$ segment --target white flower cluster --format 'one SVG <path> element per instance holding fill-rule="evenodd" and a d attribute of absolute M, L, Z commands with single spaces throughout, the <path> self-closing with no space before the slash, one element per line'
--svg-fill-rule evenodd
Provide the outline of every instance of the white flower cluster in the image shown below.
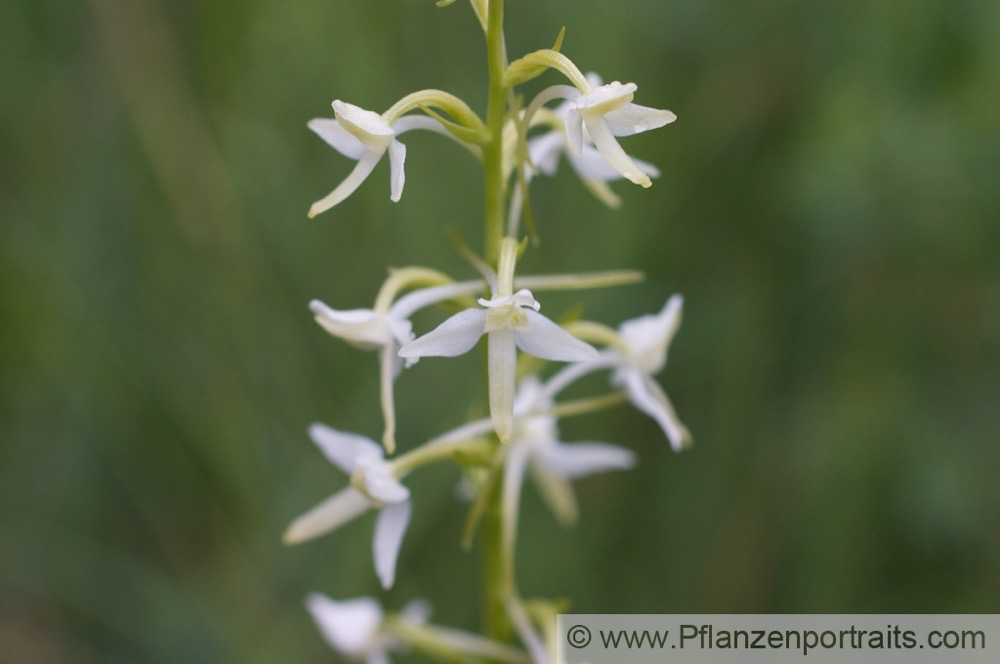
<path fill-rule="evenodd" d="M 348 477 L 344 487 L 294 520 L 283 535 L 286 543 L 300 543 L 333 531 L 371 510 L 377 511 L 372 546 L 375 573 L 384 589 L 391 588 L 415 501 L 403 480 L 421 467 L 444 461 L 460 464 L 470 508 L 465 537 L 468 544 L 486 511 L 500 516 L 493 556 L 501 565 L 485 574 L 497 576 L 489 603 L 503 607 L 523 649 L 504 643 L 496 632 L 484 637 L 429 624 L 429 606 L 417 601 L 396 614 L 386 613 L 374 597 L 337 602 L 321 594 L 308 595 L 306 605 L 330 646 L 352 660 L 376 664 L 389 661 L 389 653 L 414 648 L 450 661 L 551 662 L 551 634 L 540 615 L 554 614 L 554 606 L 522 601 L 513 575 L 520 497 L 528 473 L 560 523 L 571 524 L 579 517 L 572 481 L 595 473 L 633 468 L 637 460 L 632 450 L 602 441 L 563 442 L 559 433 L 559 419 L 589 413 L 626 401 L 657 421 L 672 449 L 681 450 L 691 439 L 657 380 L 681 320 L 682 298 L 674 294 L 658 313 L 640 316 L 613 328 L 581 319 L 562 325 L 543 314 L 535 292 L 617 286 L 637 281 L 642 275 L 628 271 L 535 276 L 518 275 L 517 262 L 526 245 L 518 240 L 520 222 L 529 207 L 527 187 L 534 175 L 554 175 L 563 154 L 587 187 L 609 206 L 620 204 L 607 183 L 623 178 L 646 188 L 659 173 L 655 166 L 627 155 L 616 139 L 665 126 L 676 119 L 673 113 L 632 103 L 638 86 L 585 75 L 556 48 L 537 51 L 508 64 L 500 25 L 502 0 L 470 0 L 486 36 L 491 67 L 490 108 L 484 121 L 461 100 L 437 89 L 410 93 L 381 115 L 339 100 L 333 102 L 334 118 L 313 119 L 307 126 L 337 151 L 357 163 L 347 178 L 310 208 L 310 217 L 334 208 L 358 188 L 388 152 L 391 201 L 399 201 L 404 189 L 406 148 L 398 137 L 415 128 L 450 136 L 484 164 L 487 191 L 486 248 L 482 257 L 467 253 L 482 279 L 459 282 L 436 270 L 419 266 L 392 270 L 369 309 L 335 309 L 317 300 L 309 304 L 316 321 L 329 333 L 358 348 L 377 351 L 383 428 L 380 441 L 318 423 L 309 426 L 309 437 L 327 459 Z M 403 370 L 426 357 L 454 357 L 471 351 L 485 338 L 489 417 L 467 422 L 417 446 L 397 429 L 393 383 Z M 563 74 L 571 84 L 550 85 L 524 107 L 511 90 L 548 69 Z M 580 400 L 559 399 L 565 389 L 584 376 L 607 371 L 609 390 Z M 457 312 L 418 336 L 414 332 L 414 313 L 445 304 Z M 519 362 L 519 353 L 563 365 L 551 371 L 544 362 Z M 499 216 L 489 200 L 506 201 Z"/>

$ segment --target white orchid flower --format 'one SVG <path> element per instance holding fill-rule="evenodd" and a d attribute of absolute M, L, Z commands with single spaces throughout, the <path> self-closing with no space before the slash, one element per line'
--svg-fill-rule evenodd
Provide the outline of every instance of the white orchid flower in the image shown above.
<path fill-rule="evenodd" d="M 376 572 L 384 588 L 388 589 L 393 585 L 397 560 L 402 540 L 411 518 L 410 491 L 399 482 L 391 465 L 384 460 L 382 447 L 364 436 L 339 431 L 322 424 L 313 424 L 309 430 L 310 437 L 329 461 L 351 476 L 353 486 L 343 489 L 293 521 L 284 534 L 284 541 L 289 544 L 309 540 L 336 529 L 372 508 L 381 510 L 375 525 L 373 541 L 373 555 Z"/>
<path fill-rule="evenodd" d="M 432 331 L 402 346 L 398 354 L 406 360 L 429 356 L 452 357 L 466 353 L 474 347 L 484 334 L 488 339 L 488 385 L 490 412 L 495 431 L 502 442 L 509 441 L 513 425 L 513 407 L 517 360 L 516 353 L 517 348 L 542 359 L 567 362 L 581 362 L 598 358 L 598 353 L 592 346 L 574 337 L 539 312 L 540 305 L 526 287 L 513 293 L 514 275 L 519 245 L 512 237 L 501 240 L 497 274 L 487 274 L 493 293 L 492 299 L 479 298 L 478 302 L 483 308 L 469 308 L 447 319 Z"/>
<path fill-rule="evenodd" d="M 683 302 L 682 295 L 674 294 L 657 315 L 647 315 L 626 321 L 619 326 L 619 333 L 623 344 L 621 349 L 612 350 L 616 365 L 612 375 L 612 382 L 622 387 L 635 407 L 650 416 L 659 424 L 676 451 L 691 444 L 691 434 L 679 419 L 667 395 L 652 377 L 666 366 L 668 348 L 680 325 Z"/>
<path fill-rule="evenodd" d="M 306 599 L 306 606 L 327 643 L 336 651 L 351 660 L 371 664 L 390 664 L 389 652 L 408 652 L 410 645 L 441 661 L 480 661 L 484 659 L 511 664 L 529 664 L 528 658 L 520 651 L 508 645 L 459 630 L 428 624 L 431 611 L 429 603 L 423 600 L 410 601 L 398 614 L 386 614 L 376 598 L 366 597 L 343 601 L 336 601 L 320 593 L 311 593 Z"/>
<path fill-rule="evenodd" d="M 406 153 L 406 146 L 396 139 L 398 135 L 413 129 L 426 129 L 442 133 L 441 125 L 430 118 L 422 116 L 405 116 L 390 124 L 379 114 L 336 99 L 332 104 L 336 118 L 315 118 L 306 125 L 341 154 L 358 162 L 352 172 L 329 194 L 312 205 L 307 216 L 311 218 L 337 205 L 353 193 L 370 174 L 387 151 L 389 153 L 390 167 L 391 201 L 396 202 L 400 201 L 405 181 L 404 165 Z"/>
<path fill-rule="evenodd" d="M 578 362 L 596 358 L 598 354 L 594 348 L 572 336 L 557 324 L 538 312 L 540 305 L 529 290 L 523 289 L 509 295 L 477 300 L 482 308 L 467 309 L 449 318 L 432 331 L 403 346 L 399 353 L 403 358 L 412 359 L 429 356 L 452 357 L 463 354 L 473 348 L 484 334 L 488 337 L 488 361 L 490 410 L 495 430 L 502 441 L 508 441 L 511 435 L 517 348 L 542 359 L 569 362 Z"/>
<path fill-rule="evenodd" d="M 356 661 L 364 661 L 368 664 L 383 664 L 389 661 L 386 652 L 388 643 L 380 631 L 383 618 L 383 610 L 378 601 L 370 597 L 366 597 L 338 602 L 318 593 L 312 593 L 306 599 L 306 606 L 326 642 L 336 651 Z"/>
<path fill-rule="evenodd" d="M 316 321 L 329 333 L 360 349 L 379 351 L 380 381 L 380 400 L 384 421 L 383 444 L 390 455 L 395 449 L 395 417 L 393 385 L 404 365 L 398 354 L 399 348 L 414 338 L 410 317 L 417 311 L 434 303 L 475 292 L 482 287 L 478 282 L 448 284 L 415 290 L 392 303 L 392 298 L 408 283 L 419 279 L 445 281 L 446 277 L 436 272 L 419 268 L 405 268 L 394 272 L 381 290 L 372 309 L 335 310 L 317 299 L 308 304 Z M 409 367 L 418 360 L 407 360 L 405 366 Z"/>
<path fill-rule="evenodd" d="M 505 544 L 512 552 L 521 490 L 526 470 L 530 470 L 544 498 L 564 526 L 576 522 L 577 507 L 570 481 L 603 471 L 629 469 L 635 465 L 635 455 L 626 448 L 602 442 L 581 442 L 569 444 L 560 442 L 556 416 L 552 414 L 553 401 L 544 391 L 538 379 L 532 376 L 522 380 L 518 388 L 514 406 L 514 431 L 506 462 L 503 491 Z"/>
<path fill-rule="evenodd" d="M 388 652 L 406 650 L 405 646 L 387 627 L 387 619 L 382 606 L 374 597 L 363 597 L 351 600 L 336 601 L 320 593 L 312 593 L 306 597 L 306 606 L 326 642 L 337 652 L 355 661 L 363 661 L 367 664 L 389 664 Z M 409 627 L 420 628 L 426 622 L 430 612 L 429 604 L 421 599 L 406 604 L 398 616 L 398 624 Z"/>
<path fill-rule="evenodd" d="M 570 148 L 581 154 L 583 146 L 583 130 L 584 124 L 596 148 L 616 171 L 634 183 L 646 187 L 652 186 L 650 178 L 624 151 L 616 140 L 615 136 L 627 136 L 661 127 L 676 120 L 676 115 L 670 111 L 650 108 L 631 103 L 637 87 L 634 83 L 623 84 L 615 81 L 609 84 L 594 87 L 577 97 L 566 113 L 566 132 Z"/>
<path fill-rule="evenodd" d="M 590 141 L 585 140 L 579 149 L 569 149 L 564 120 L 570 104 L 565 104 L 554 110 L 558 126 L 527 141 L 527 149 L 530 163 L 538 172 L 550 177 L 556 175 L 560 158 L 564 154 L 576 174 L 593 195 L 611 208 L 618 208 L 622 201 L 607 184 L 623 178 L 622 173 L 615 169 Z M 522 211 L 524 198 L 519 179 L 514 185 L 508 217 L 509 234 L 515 232 Z M 660 172 L 656 166 L 648 162 L 629 156 L 630 160 L 648 177 L 659 177 Z M 533 172 L 529 165 L 525 163 L 523 183 L 527 185 L 531 181 Z"/>
<path fill-rule="evenodd" d="M 601 369 L 611 369 L 611 383 L 623 388 L 630 402 L 638 409 L 653 418 L 665 433 L 673 449 L 677 451 L 691 444 L 691 434 L 679 419 L 668 397 L 653 377 L 665 367 L 668 348 L 680 325 L 683 300 L 682 295 L 674 294 L 658 314 L 642 316 L 623 322 L 616 331 L 589 323 L 590 328 L 599 328 L 599 334 L 610 343 L 597 360 L 570 365 L 549 379 L 541 390 L 545 398 L 552 398 L 568 386 L 585 375 Z"/>

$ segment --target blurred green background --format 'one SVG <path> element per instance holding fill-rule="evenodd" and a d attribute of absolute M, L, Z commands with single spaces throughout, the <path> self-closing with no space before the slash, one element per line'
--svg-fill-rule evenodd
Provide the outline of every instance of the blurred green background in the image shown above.
<path fill-rule="evenodd" d="M 290 520 L 345 483 L 304 435 L 312 420 L 375 436 L 380 432 L 375 357 L 334 340 L 313 323 L 306 304 L 314 297 L 340 308 L 369 306 L 388 266 L 426 264 L 471 277 L 447 238 L 451 228 L 479 245 L 480 175 L 469 155 L 436 135 L 410 134 L 406 195 L 392 205 L 384 163 L 347 203 L 311 222 L 304 212 L 352 167 L 304 127 L 336 97 L 381 111 L 410 90 L 440 86 L 484 108 L 482 40 L 467 4 L 436 10 L 431 0 L 88 0 L 9 0 L 0 4 L 0 659 L 12 662 L 335 662 L 301 606 L 304 594 L 317 589 L 340 599 L 374 593 L 393 608 L 418 595 L 432 599 L 438 622 L 477 628 L 477 556 L 457 549 L 465 509 L 453 499 L 457 471 L 444 466 L 414 474 L 415 520 L 402 548 L 397 587 L 381 594 L 370 561 L 371 516 L 313 543 L 285 549 L 279 535 Z M 618 183 L 623 209 L 605 210 L 566 169 L 532 187 L 543 243 L 523 261 L 528 271 L 553 272 L 635 267 L 648 273 L 645 284 L 586 296 L 586 314 L 611 323 L 658 309 L 673 291 L 686 297 L 685 319 L 661 380 L 696 439 L 693 450 L 675 456 L 652 421 L 627 407 L 563 423 L 564 440 L 604 439 L 631 446 L 642 460 L 638 470 L 588 479 L 578 484 L 583 520 L 575 529 L 559 531 L 530 486 L 526 495 L 518 575 L 525 596 L 567 596 L 581 612 L 997 612 L 1000 599 L 1000 3 L 944 0 L 868 2 L 508 0 L 507 40 L 512 56 L 549 45 L 565 24 L 565 52 L 584 69 L 640 85 L 637 102 L 677 112 L 677 124 L 622 144 L 664 171 L 650 191 Z M 422 361 L 396 383 L 404 448 L 463 421 L 478 360 Z M 576 304 L 578 295 L 547 297 L 546 312 L 556 317 Z"/>

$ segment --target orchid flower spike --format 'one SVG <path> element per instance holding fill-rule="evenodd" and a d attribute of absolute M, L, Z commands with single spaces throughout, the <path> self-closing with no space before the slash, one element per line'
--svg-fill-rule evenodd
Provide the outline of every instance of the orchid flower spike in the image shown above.
<path fill-rule="evenodd" d="M 666 303 L 662 310 L 656 315 L 646 315 L 623 322 L 618 329 L 622 343 L 621 348 L 610 350 L 616 366 L 612 374 L 612 382 L 624 389 L 629 399 L 637 408 L 651 417 L 660 425 L 675 451 L 691 445 L 691 434 L 679 419 L 667 395 L 652 376 L 665 368 L 668 348 L 680 325 L 683 302 L 682 295 L 674 294 Z"/>
<path fill-rule="evenodd" d="M 471 350 L 484 334 L 488 339 L 488 376 L 490 411 L 495 431 L 502 442 L 509 442 L 513 428 L 513 402 L 516 372 L 516 348 L 540 358 L 554 361 L 581 362 L 598 358 L 596 349 L 571 335 L 539 312 L 540 305 L 527 288 L 513 293 L 513 276 L 518 244 L 511 238 L 505 238 L 501 245 L 497 285 L 492 298 L 477 300 L 482 308 L 467 309 L 447 319 L 432 331 L 402 346 L 398 355 L 409 360 L 428 356 L 455 357 Z"/>
<path fill-rule="evenodd" d="M 373 556 L 376 571 L 384 589 L 393 586 L 396 563 L 403 538 L 411 517 L 410 491 L 399 482 L 391 465 L 384 460 L 382 447 L 364 436 L 339 431 L 322 424 L 313 424 L 309 430 L 310 437 L 329 461 L 351 476 L 352 486 L 340 491 L 293 521 L 284 534 L 284 543 L 291 544 L 309 540 L 331 531 L 352 520 L 373 507 L 380 510 L 375 526 L 373 542 Z"/>

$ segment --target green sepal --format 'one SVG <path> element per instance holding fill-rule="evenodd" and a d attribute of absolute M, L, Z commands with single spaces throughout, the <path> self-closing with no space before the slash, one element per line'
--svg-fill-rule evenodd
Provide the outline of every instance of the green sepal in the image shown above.
<path fill-rule="evenodd" d="M 479 127 L 475 128 L 466 127 L 449 120 L 428 106 L 422 103 L 417 106 L 423 112 L 437 121 L 450 133 L 460 140 L 469 143 L 478 145 L 482 145 L 488 141 L 488 135 L 484 128 Z"/>

